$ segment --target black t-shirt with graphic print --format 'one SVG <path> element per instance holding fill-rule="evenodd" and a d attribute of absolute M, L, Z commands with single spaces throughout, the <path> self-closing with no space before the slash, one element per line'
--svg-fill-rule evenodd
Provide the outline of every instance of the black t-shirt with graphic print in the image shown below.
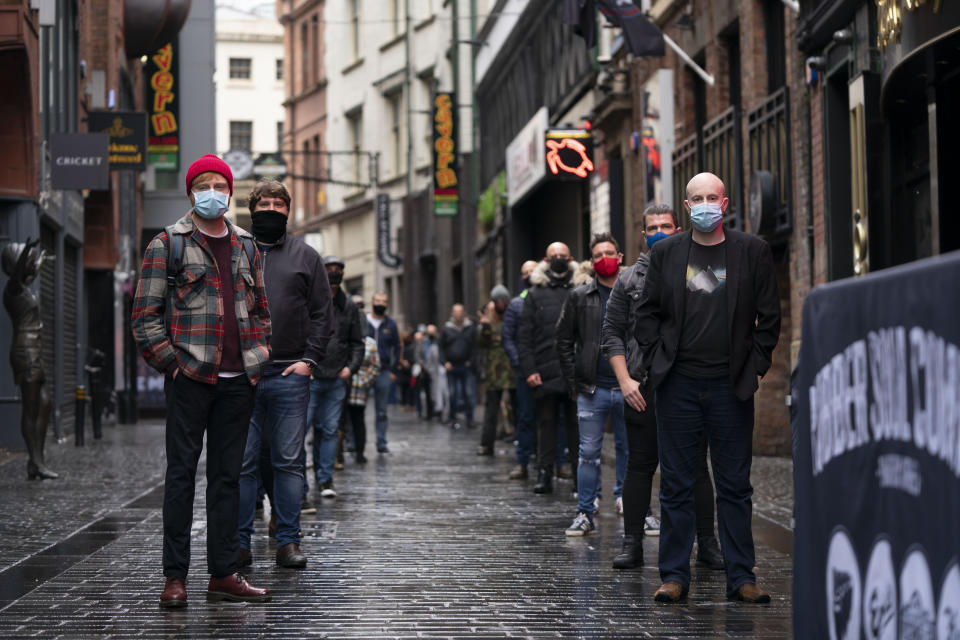
<path fill-rule="evenodd" d="M 726 274 L 726 246 L 725 241 L 711 247 L 692 242 L 686 274 L 686 307 L 674 370 L 683 375 L 700 378 L 715 378 L 729 375 L 730 344 L 727 315 Z"/>

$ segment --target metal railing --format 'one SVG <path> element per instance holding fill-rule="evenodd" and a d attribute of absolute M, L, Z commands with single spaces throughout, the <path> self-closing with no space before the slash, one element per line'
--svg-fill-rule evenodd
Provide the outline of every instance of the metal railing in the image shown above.
<path fill-rule="evenodd" d="M 686 195 L 685 191 L 687 182 L 700 171 L 700 165 L 698 151 L 698 135 L 694 134 L 677 143 L 672 155 L 673 189 L 673 206 L 680 220 L 680 227 L 684 229 L 689 228 L 689 217 L 683 205 Z"/>
<path fill-rule="evenodd" d="M 743 230 L 742 182 L 742 150 L 739 112 L 735 106 L 731 106 L 702 128 L 703 142 L 703 171 L 708 171 L 722 178 L 726 185 L 729 204 L 723 223 L 728 227 L 739 230 Z"/>
<path fill-rule="evenodd" d="M 776 225 L 774 232 L 778 234 L 791 231 L 792 225 L 791 200 L 792 196 L 791 181 L 789 98 L 788 88 L 785 86 L 768 96 L 762 104 L 747 113 L 747 126 L 749 145 L 749 164 L 750 172 L 761 170 L 769 171 L 773 178 L 776 190 L 777 208 L 775 217 Z"/>

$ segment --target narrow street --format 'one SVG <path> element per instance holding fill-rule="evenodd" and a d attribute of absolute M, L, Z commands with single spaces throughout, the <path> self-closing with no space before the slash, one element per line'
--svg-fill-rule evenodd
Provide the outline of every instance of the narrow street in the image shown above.
<path fill-rule="evenodd" d="M 772 605 L 749 606 L 725 601 L 723 573 L 695 568 L 690 599 L 679 607 L 656 604 L 651 597 L 660 582 L 656 566 L 656 538 L 647 539 L 644 569 L 614 571 L 610 565 L 623 528 L 613 504 L 612 441 L 604 454 L 604 496 L 596 535 L 580 539 L 563 536 L 575 510 L 568 481 L 558 481 L 554 495 L 534 496 L 531 483 L 506 479 L 514 460 L 510 444 L 498 441 L 495 459 L 475 456 L 479 433 L 427 423 L 391 407 L 390 456 L 371 458 L 364 468 L 349 461 L 336 476 L 337 500 L 316 498 L 318 513 L 303 516 L 303 549 L 310 561 L 304 571 L 277 568 L 266 521 L 258 522 L 250 581 L 271 588 L 274 600 L 267 605 L 206 604 L 204 482 L 198 488 L 188 609 L 173 611 L 160 610 L 163 426 L 158 420 L 105 429 L 104 439 L 76 449 L 71 443 L 50 446 L 50 465 L 62 474 L 60 481 L 26 482 L 22 455 L 0 466 L 0 491 L 4 497 L 0 527 L 0 633 L 1 637 L 430 638 L 586 638 L 689 637 L 783 638 L 791 636 L 791 463 L 787 459 L 755 458 L 754 471 L 758 580 L 773 596 Z"/>

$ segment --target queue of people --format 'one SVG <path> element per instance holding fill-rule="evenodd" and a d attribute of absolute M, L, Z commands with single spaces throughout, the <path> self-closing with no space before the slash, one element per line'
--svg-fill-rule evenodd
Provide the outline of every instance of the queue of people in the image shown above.
<path fill-rule="evenodd" d="M 195 473 L 207 433 L 208 601 L 266 602 L 270 590 L 250 585 L 240 571 L 254 561 L 251 542 L 258 503 L 268 495 L 278 566 L 302 570 L 309 562 L 301 547 L 300 514 L 309 511 L 306 440 L 312 437 L 311 466 L 319 494 L 335 499 L 334 475 L 347 451 L 358 465 L 366 462 L 365 404 L 374 396 L 376 453 L 389 455 L 387 407 L 392 397 L 427 420 L 438 417 L 452 428 L 473 428 L 478 386 L 483 383 L 483 423 L 477 455 L 493 456 L 498 437 L 515 441 L 516 463 L 508 478 L 525 482 L 535 470 L 534 494 L 553 493 L 556 477 L 570 480 L 575 503 L 566 536 L 587 536 L 596 530 L 601 493 L 601 450 L 608 421 L 612 428 L 615 454 L 614 506 L 624 521 L 624 540 L 612 566 L 627 570 L 643 564 L 643 539 L 659 534 L 660 602 L 679 602 L 690 589 L 690 555 L 696 539 L 698 564 L 727 572 L 727 597 L 748 602 L 769 602 L 770 596 L 756 585 L 751 525 L 753 397 L 779 337 L 780 310 L 770 247 L 762 240 L 721 225 L 728 202 L 722 180 L 711 174 L 698 174 L 688 183 L 685 203 L 694 229 L 682 233 L 675 210 L 659 204 L 648 208 L 643 217 L 644 253 L 626 269 L 618 240 L 606 232 L 591 238 L 589 259 L 579 264 L 562 241 L 549 244 L 542 259 L 521 265 L 522 290 L 515 296 L 498 284 L 475 321 L 456 303 L 446 323 L 399 331 L 385 293 L 375 293 L 365 315 L 363 299 L 342 290 L 345 262 L 332 254 L 324 257 L 285 230 L 292 200 L 285 186 L 274 180 L 259 181 L 250 195 L 251 233 L 223 218 L 234 189 L 231 170 L 221 159 L 207 154 L 192 164 L 185 175 L 190 212 L 155 237 L 146 249 L 132 312 L 133 334 L 147 363 L 166 375 L 167 408 L 162 607 L 186 607 Z M 653 478 L 660 467 L 660 521 L 650 508 Z M 716 485 L 717 539 L 711 467 Z"/>

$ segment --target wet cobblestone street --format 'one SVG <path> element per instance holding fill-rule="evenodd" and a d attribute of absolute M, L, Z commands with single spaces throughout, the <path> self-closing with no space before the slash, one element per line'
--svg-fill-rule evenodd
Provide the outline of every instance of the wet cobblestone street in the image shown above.
<path fill-rule="evenodd" d="M 305 571 L 277 568 L 266 522 L 258 520 L 250 582 L 272 589 L 274 601 L 264 604 L 206 604 L 204 481 L 199 481 L 187 610 L 160 610 L 163 426 L 158 420 L 105 429 L 105 439 L 78 450 L 68 444 L 50 446 L 50 463 L 63 477 L 55 482 L 26 482 L 22 456 L 0 466 L 0 491 L 3 497 L 0 537 L 0 637 L 317 638 L 791 638 L 789 516 L 793 505 L 788 460 L 757 459 L 755 468 L 758 581 L 774 596 L 770 606 L 726 602 L 722 573 L 694 567 L 691 595 L 684 605 L 659 605 L 651 599 L 658 584 L 656 537 L 645 541 L 645 567 L 627 572 L 611 569 L 611 559 L 619 546 L 623 520 L 614 511 L 612 464 L 604 464 L 604 495 L 596 535 L 569 539 L 563 534 L 576 512 L 570 481 L 558 481 L 553 496 L 534 496 L 531 481 L 511 481 L 506 477 L 515 460 L 511 444 L 498 440 L 496 458 L 475 456 L 479 430 L 455 430 L 391 409 L 390 455 L 371 458 L 365 467 L 349 461 L 335 477 L 338 499 L 323 499 L 311 491 L 318 513 L 302 516 L 303 549 L 310 561 Z"/>

